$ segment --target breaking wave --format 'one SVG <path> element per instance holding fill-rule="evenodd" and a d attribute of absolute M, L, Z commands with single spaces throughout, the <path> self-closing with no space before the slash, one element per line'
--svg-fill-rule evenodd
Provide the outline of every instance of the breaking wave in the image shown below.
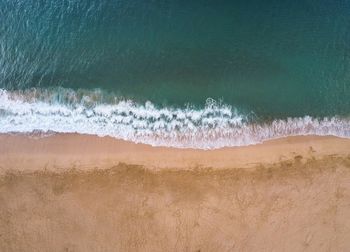
<path fill-rule="evenodd" d="M 297 118 L 280 119 L 267 122 L 257 120 L 253 114 L 244 114 L 231 106 L 219 103 L 209 98 L 201 109 L 188 105 L 182 108 L 170 107 L 158 107 L 148 101 L 142 104 L 129 100 L 118 98 L 100 90 L 89 91 L 83 90 L 74 91 L 70 89 L 57 88 L 55 89 L 33 89 L 21 91 L 9 91 L 0 89 L 0 133 L 9 133 L 13 132 L 20 133 L 43 132 L 72 133 L 91 134 L 101 136 L 109 136 L 130 141 L 158 146 L 167 146 L 185 148 L 214 149 L 223 147 L 248 145 L 260 143 L 266 140 L 289 136 L 304 135 L 332 135 L 340 137 L 350 137 L 350 118 L 341 117 L 321 118 L 315 118 L 308 116 Z"/>

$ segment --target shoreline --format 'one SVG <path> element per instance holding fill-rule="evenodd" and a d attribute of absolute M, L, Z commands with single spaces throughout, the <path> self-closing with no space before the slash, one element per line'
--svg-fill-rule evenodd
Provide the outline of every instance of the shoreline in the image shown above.
<path fill-rule="evenodd" d="M 32 171 L 37 171 L 42 169 L 56 171 L 62 171 L 74 167 L 81 170 L 100 169 L 107 169 L 120 163 L 143 166 L 152 170 L 210 168 L 216 169 L 247 168 L 264 165 L 268 165 L 297 158 L 302 161 L 310 159 L 316 159 L 332 155 L 343 157 L 350 155 L 350 139 L 328 136 L 299 136 L 282 138 L 274 140 L 270 140 L 260 144 L 238 147 L 228 147 L 212 150 L 184 149 L 169 147 L 157 147 L 120 140 L 109 137 L 102 137 L 70 133 L 53 135 L 40 138 L 35 138 L 22 134 L 0 134 L 0 151 L 1 173 L 11 170 Z"/>

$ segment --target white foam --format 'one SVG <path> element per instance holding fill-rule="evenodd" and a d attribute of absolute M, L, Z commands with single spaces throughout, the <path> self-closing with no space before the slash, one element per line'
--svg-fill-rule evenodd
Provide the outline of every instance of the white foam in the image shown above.
<path fill-rule="evenodd" d="M 210 149 L 231 146 L 241 146 L 259 143 L 263 141 L 287 136 L 304 135 L 332 135 L 342 137 L 350 137 L 350 119 L 337 117 L 317 119 L 307 116 L 300 118 L 289 118 L 285 120 L 277 120 L 267 123 L 255 123 L 245 115 L 241 114 L 233 107 L 227 105 L 217 104 L 213 99 L 208 99 L 206 105 L 200 109 L 189 106 L 182 108 L 158 108 L 150 102 L 139 104 L 129 100 L 119 100 L 112 97 L 106 98 L 99 90 L 93 91 L 79 91 L 75 92 L 69 89 L 43 90 L 32 90 L 12 92 L 0 89 L 0 133 L 18 132 L 25 133 L 40 131 L 45 132 L 74 133 L 91 134 L 101 136 L 110 136 L 121 139 L 158 146 L 170 146 L 184 148 L 191 148 Z"/>

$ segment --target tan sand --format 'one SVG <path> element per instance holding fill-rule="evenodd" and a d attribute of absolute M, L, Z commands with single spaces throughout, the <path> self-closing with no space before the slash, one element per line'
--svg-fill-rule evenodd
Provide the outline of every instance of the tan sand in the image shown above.
<path fill-rule="evenodd" d="M 254 145 L 245 147 L 227 148 L 215 150 L 201 150 L 155 147 L 142 144 L 137 144 L 108 137 L 102 137 L 74 134 L 59 134 L 39 139 L 22 135 L 12 135 L 0 134 L 0 173 L 10 169 L 23 171 L 46 170 L 60 171 L 74 167 L 78 169 L 105 169 L 123 163 L 144 166 L 148 169 L 157 170 L 166 168 L 171 169 L 184 169 L 209 167 L 215 169 L 240 168 L 255 167 L 261 164 L 270 164 L 293 159 L 297 156 L 301 156 L 304 161 L 311 158 L 321 158 L 328 155 L 350 156 L 350 140 L 334 137 L 317 137 L 313 136 L 297 137 L 292 137 L 269 141 L 263 144 Z"/>
<path fill-rule="evenodd" d="M 331 137 L 295 137 L 271 141 L 260 145 L 207 151 L 158 148 L 105 138 L 72 134 L 61 134 L 39 139 L 15 135 L 0 135 L 0 251 L 350 251 L 350 140 Z"/>

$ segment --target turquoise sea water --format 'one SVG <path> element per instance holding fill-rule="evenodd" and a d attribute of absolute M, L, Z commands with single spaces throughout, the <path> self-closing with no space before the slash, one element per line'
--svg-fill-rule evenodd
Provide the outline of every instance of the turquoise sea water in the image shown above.
<path fill-rule="evenodd" d="M 252 144 L 268 139 L 289 135 L 317 134 L 350 137 L 350 1 L 332 0 L 306 1 L 278 0 L 263 1 L 255 0 L 217 1 L 150 1 L 64 0 L 60 1 L 0 0 L 0 132 L 30 132 L 34 130 L 44 131 L 73 132 L 113 136 L 120 138 L 159 145 L 206 148 Z"/>

